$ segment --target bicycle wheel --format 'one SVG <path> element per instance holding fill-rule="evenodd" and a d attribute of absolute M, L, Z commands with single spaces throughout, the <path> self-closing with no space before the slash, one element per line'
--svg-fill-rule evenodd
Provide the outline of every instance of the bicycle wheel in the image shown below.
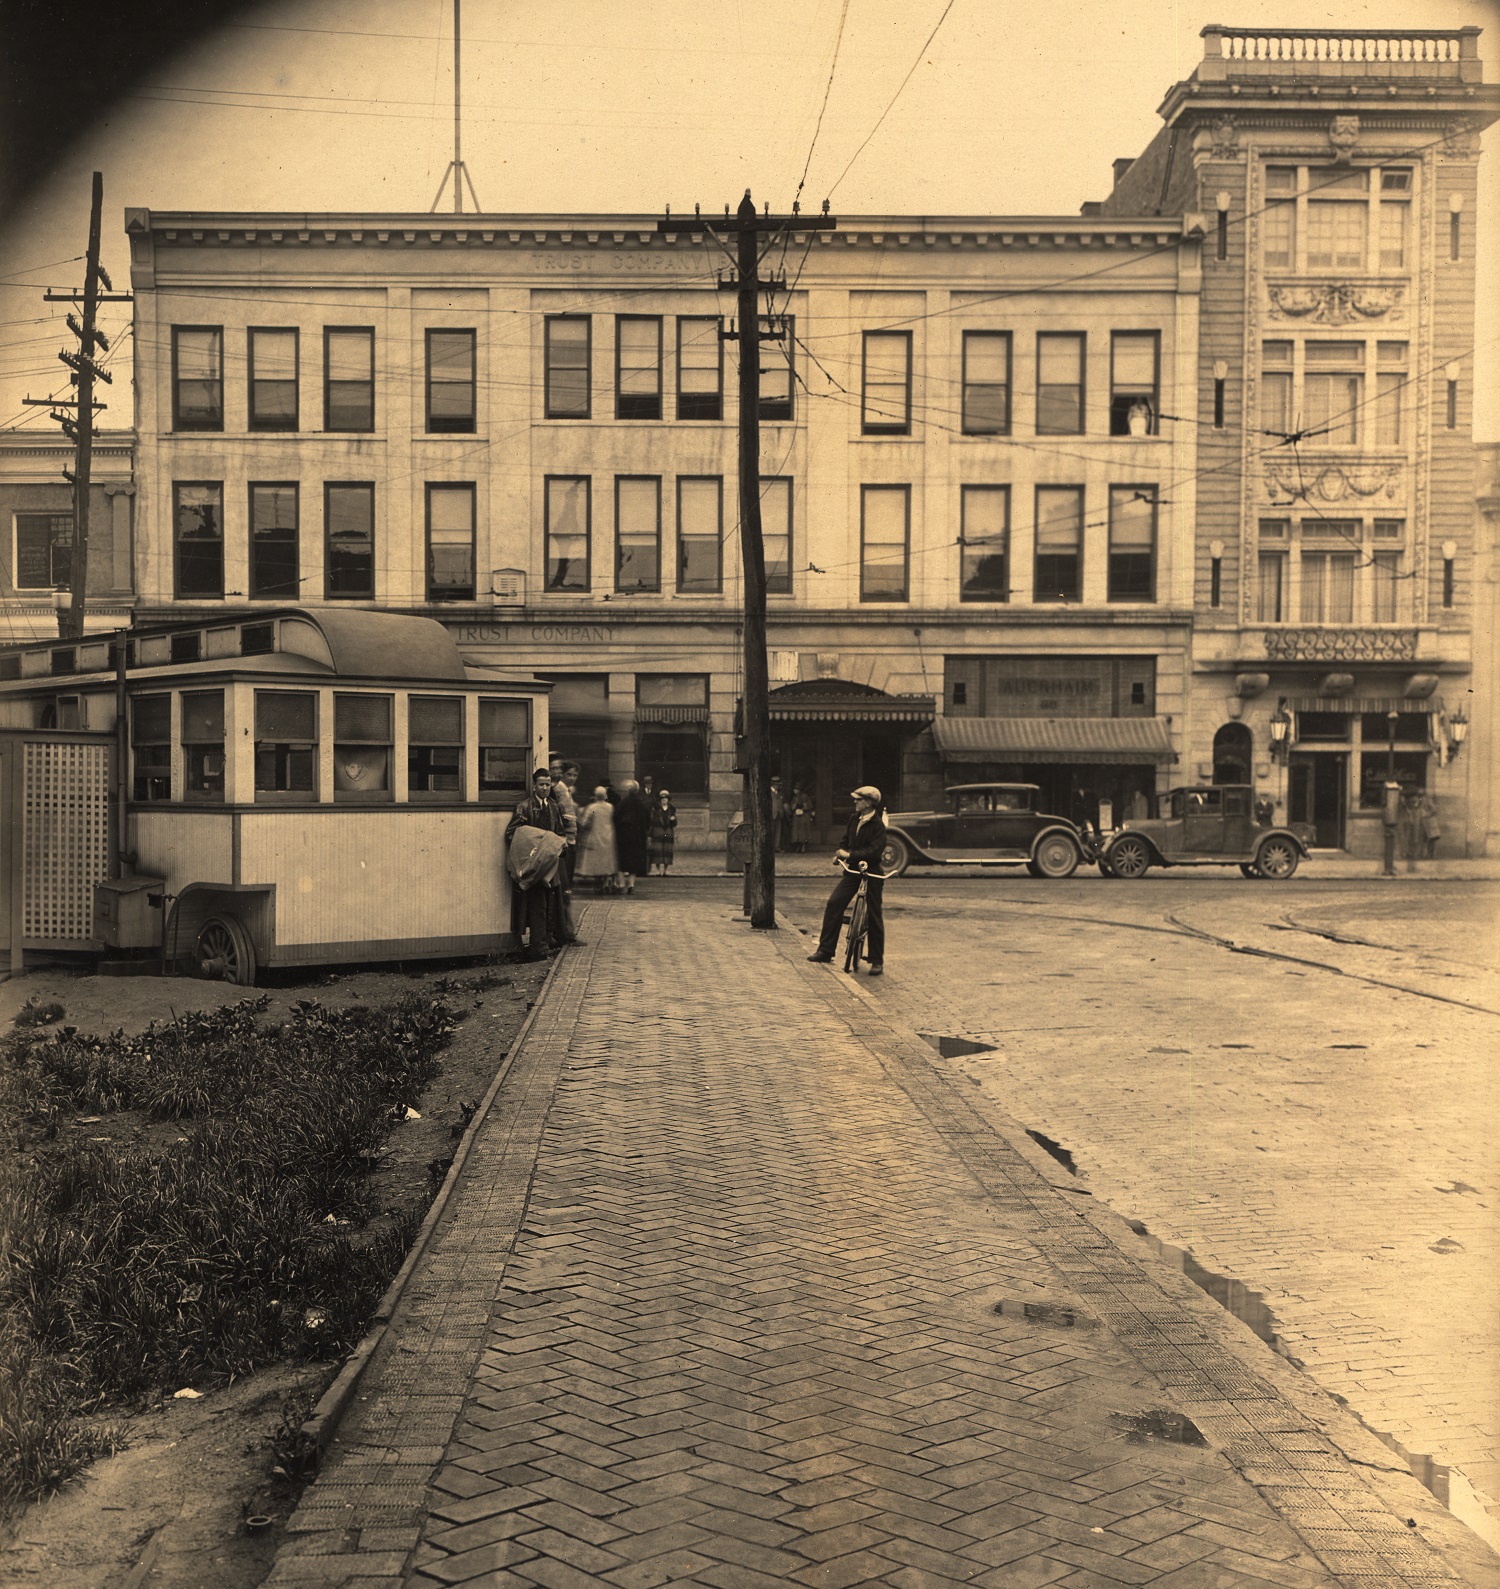
<path fill-rule="evenodd" d="M 864 951 L 868 922 L 868 910 L 865 896 L 861 894 L 856 896 L 852 906 L 847 939 L 844 971 L 855 973 Z"/>

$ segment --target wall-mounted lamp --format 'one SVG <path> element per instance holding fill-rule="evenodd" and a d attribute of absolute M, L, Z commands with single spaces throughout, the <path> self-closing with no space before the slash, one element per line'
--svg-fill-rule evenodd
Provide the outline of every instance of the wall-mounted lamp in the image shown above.
<path fill-rule="evenodd" d="M 1287 707 L 1285 698 L 1280 698 L 1276 712 L 1269 719 L 1269 728 L 1272 756 L 1274 760 L 1286 761 L 1289 755 L 1293 719 Z"/>
<path fill-rule="evenodd" d="M 1456 758 L 1467 736 L 1469 721 L 1461 704 L 1448 720 L 1447 731 L 1450 758 Z"/>

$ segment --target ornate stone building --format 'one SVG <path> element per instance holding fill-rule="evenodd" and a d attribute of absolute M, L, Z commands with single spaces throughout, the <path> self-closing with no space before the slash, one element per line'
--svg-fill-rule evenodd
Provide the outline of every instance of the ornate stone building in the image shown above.
<path fill-rule="evenodd" d="M 1474 536 L 1471 412 L 1476 371 L 1474 313 L 1479 131 L 1500 115 L 1500 89 L 1482 84 L 1477 28 L 1451 32 L 1277 31 L 1208 27 L 1203 61 L 1162 102 L 1163 130 L 1137 160 L 1117 162 L 1115 187 L 1100 214 L 1206 214 L 1197 417 L 1199 433 L 1189 760 L 1198 773 L 1252 764 L 1258 780 L 1274 779 L 1287 816 L 1314 824 L 1321 843 L 1373 854 L 1380 848 L 1380 799 L 1393 737 L 1398 778 L 1435 796 L 1452 852 L 1484 845 L 1474 751 L 1457 750 L 1477 700 L 1494 698 L 1493 652 L 1483 673 L 1477 638 L 1494 617 Z M 1271 720 L 1290 716 L 1284 756 L 1272 757 Z"/>

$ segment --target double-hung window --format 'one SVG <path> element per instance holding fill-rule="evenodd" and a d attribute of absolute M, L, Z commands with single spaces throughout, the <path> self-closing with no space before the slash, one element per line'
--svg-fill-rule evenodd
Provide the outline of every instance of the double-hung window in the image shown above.
<path fill-rule="evenodd" d="M 1361 270 L 1365 268 L 1369 214 L 1369 171 L 1364 169 L 1323 168 L 1308 171 L 1306 263 L 1308 271 Z"/>
<path fill-rule="evenodd" d="M 1293 378 L 1293 344 L 1289 339 L 1264 340 L 1262 347 L 1260 382 L 1260 430 L 1268 436 L 1284 438 L 1294 434 Z"/>
<path fill-rule="evenodd" d="M 324 428 L 328 431 L 368 432 L 374 430 L 374 329 L 369 327 L 327 327 L 324 333 Z"/>
<path fill-rule="evenodd" d="M 299 421 L 298 386 L 299 343 L 296 328 L 250 328 L 247 333 L 249 385 L 248 422 L 251 430 L 297 430 Z"/>
<path fill-rule="evenodd" d="M 15 590 L 48 590 L 66 587 L 70 584 L 74 521 L 70 513 L 16 513 L 15 519 L 14 561 L 12 571 L 12 583 Z"/>
<path fill-rule="evenodd" d="M 1298 168 L 1268 166 L 1265 173 L 1266 205 L 1260 220 L 1262 239 L 1262 258 L 1267 269 L 1292 271 L 1296 265 L 1296 237 Z"/>
<path fill-rule="evenodd" d="M 795 359 L 795 317 L 790 315 L 760 316 L 760 362 L 759 419 L 770 422 L 789 422 L 794 417 Z"/>
<path fill-rule="evenodd" d="M 1288 620 L 1287 566 L 1290 540 L 1290 521 L 1286 519 L 1261 519 L 1258 526 L 1256 612 L 1256 621 L 1263 623 L 1282 623 Z"/>
<path fill-rule="evenodd" d="M 759 482 L 762 537 L 764 552 L 765 586 L 767 594 L 793 594 L 792 563 L 792 479 L 788 477 L 761 477 Z"/>
<path fill-rule="evenodd" d="M 1401 596 L 1404 588 L 1402 566 L 1405 522 L 1398 519 L 1374 519 L 1372 540 L 1370 621 L 1374 623 L 1392 623 L 1400 621 L 1403 615 Z"/>
<path fill-rule="evenodd" d="M 1404 271 L 1409 263 L 1412 173 L 1410 169 L 1387 169 L 1380 172 L 1380 226 L 1379 241 L 1381 270 Z"/>
<path fill-rule="evenodd" d="M 1159 335 L 1155 332 L 1114 332 L 1111 338 L 1111 376 L 1110 435 L 1156 435 L 1159 430 Z"/>
<path fill-rule="evenodd" d="M 1063 602 L 1080 600 L 1082 596 L 1084 505 L 1083 487 L 1063 486 L 1036 487 L 1035 514 L 1034 600 L 1038 602 Z"/>
<path fill-rule="evenodd" d="M 678 531 L 677 588 L 678 594 L 719 594 L 722 590 L 722 476 L 679 476 L 677 482 Z"/>
<path fill-rule="evenodd" d="M 476 429 L 476 332 L 471 329 L 442 330 L 430 328 L 426 333 L 426 428 L 429 433 L 473 433 Z"/>
<path fill-rule="evenodd" d="M 1036 434 L 1041 435 L 1082 434 L 1085 428 L 1085 336 L 1081 333 L 1043 333 L 1037 335 L 1037 373 Z"/>
<path fill-rule="evenodd" d="M 719 317 L 685 316 L 677 318 L 677 419 L 682 420 L 721 420 L 723 415 L 722 346 Z"/>
<path fill-rule="evenodd" d="M 254 786 L 257 800 L 266 795 L 315 797 L 318 737 L 317 720 L 318 696 L 311 691 L 255 691 L 255 737 Z"/>
<path fill-rule="evenodd" d="M 408 794 L 410 798 L 438 797 L 461 798 L 463 791 L 464 701 L 459 697 L 431 697 L 412 695 L 408 701 Z"/>
<path fill-rule="evenodd" d="M 860 598 L 862 602 L 906 602 L 909 598 L 910 526 L 910 486 L 904 485 L 866 485 L 861 488 L 861 575 Z"/>
<path fill-rule="evenodd" d="M 1375 413 L 1376 444 L 1382 446 L 1399 446 L 1404 440 L 1403 415 L 1408 378 L 1408 343 L 1401 341 L 1380 341 L 1377 346 L 1377 363 Z"/>
<path fill-rule="evenodd" d="M 374 543 L 374 484 L 367 482 L 325 484 L 325 599 L 371 599 L 375 596 Z"/>
<path fill-rule="evenodd" d="M 548 316 L 544 322 L 544 409 L 547 418 L 589 418 L 591 413 L 591 320 L 589 316 Z"/>
<path fill-rule="evenodd" d="M 250 482 L 249 489 L 250 543 L 249 552 L 249 594 L 252 599 L 296 599 L 300 593 L 299 560 L 299 485 L 295 482 Z"/>
<path fill-rule="evenodd" d="M 1121 602 L 1153 602 L 1155 598 L 1157 523 L 1157 490 L 1155 485 L 1111 486 L 1109 500 L 1107 600 Z"/>
<path fill-rule="evenodd" d="M 1332 342 L 1308 341 L 1304 349 L 1304 404 L 1302 425 L 1316 445 L 1356 445 L 1360 442 L 1365 354 L 1365 344 L 1361 342 Z"/>
<path fill-rule="evenodd" d="M 1010 518 L 1010 487 L 1006 485 L 967 485 L 962 488 L 961 507 L 960 600 L 977 602 L 1007 602 L 1010 594 L 1009 557 Z"/>
<path fill-rule="evenodd" d="M 615 482 L 616 555 L 615 570 L 615 590 L 622 593 L 653 593 L 661 591 L 661 479 L 656 476 L 617 476 Z"/>
<path fill-rule="evenodd" d="M 138 802 L 171 800 L 171 694 L 163 693 L 134 697 L 131 702 L 130 727 L 132 762 L 131 798 Z"/>
<path fill-rule="evenodd" d="M 862 431 L 868 435 L 909 435 L 911 427 L 912 334 L 908 331 L 868 331 L 863 334 Z"/>
<path fill-rule="evenodd" d="M 616 415 L 618 419 L 660 420 L 662 411 L 662 319 L 656 316 L 616 316 Z"/>
<path fill-rule="evenodd" d="M 428 601 L 450 600 L 473 601 L 476 593 L 475 554 L 476 490 L 474 483 L 444 483 L 427 485 L 427 549 L 426 592 Z"/>
<path fill-rule="evenodd" d="M 175 482 L 174 486 L 175 596 L 179 599 L 206 598 L 219 599 L 224 596 L 224 544 L 223 489 L 221 482 Z"/>
<path fill-rule="evenodd" d="M 1010 433 L 1011 371 L 1011 335 L 1003 331 L 964 331 L 962 348 L 962 430 L 967 435 L 1006 435 Z"/>
<path fill-rule="evenodd" d="M 584 592 L 590 589 L 591 479 L 586 476 L 547 476 L 544 483 L 546 534 L 545 561 L 545 589 L 551 592 Z"/>
<path fill-rule="evenodd" d="M 172 330 L 173 429 L 177 431 L 222 431 L 224 422 L 223 395 L 223 332 L 220 326 L 174 326 Z"/>

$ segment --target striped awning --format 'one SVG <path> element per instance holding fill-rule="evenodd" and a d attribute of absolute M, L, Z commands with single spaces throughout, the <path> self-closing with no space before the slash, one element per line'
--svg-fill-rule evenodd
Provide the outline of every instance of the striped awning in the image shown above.
<path fill-rule="evenodd" d="M 936 708 L 935 698 L 929 695 L 890 695 L 872 691 L 868 695 L 835 697 L 777 691 L 771 694 L 769 700 L 769 719 L 774 722 L 905 723 L 925 725 L 933 720 Z"/>
<path fill-rule="evenodd" d="M 636 707 L 635 719 L 638 724 L 669 724 L 702 723 L 709 721 L 708 707 L 701 705 L 646 705 Z"/>
<path fill-rule="evenodd" d="M 949 761 L 1145 765 L 1175 763 L 1178 758 L 1171 744 L 1168 726 L 1164 718 L 1061 717 L 1057 718 L 1004 717 L 938 717 L 932 726 L 939 753 Z"/>

